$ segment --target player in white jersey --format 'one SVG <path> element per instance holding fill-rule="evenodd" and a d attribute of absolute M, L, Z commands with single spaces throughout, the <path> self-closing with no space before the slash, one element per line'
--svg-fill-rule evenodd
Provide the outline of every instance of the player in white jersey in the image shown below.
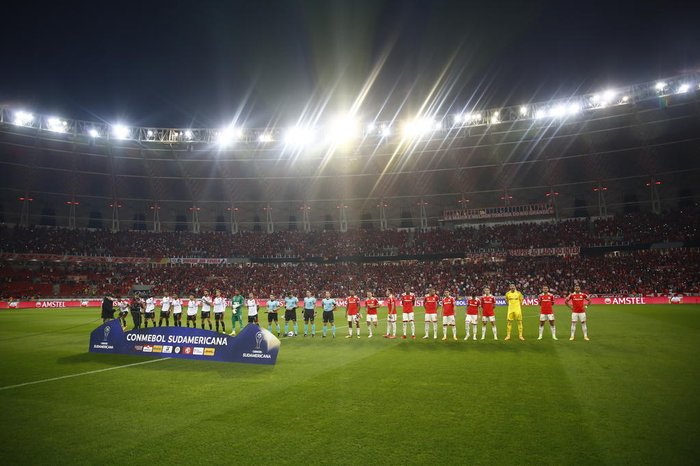
<path fill-rule="evenodd" d="M 221 325 L 221 328 L 224 333 L 226 332 L 225 328 L 224 313 L 225 313 L 226 301 L 222 294 L 220 290 L 216 290 L 216 295 L 214 299 L 214 305 L 213 310 L 215 319 L 216 331 L 219 332 L 219 328 Z"/>
<path fill-rule="evenodd" d="M 212 330 L 211 313 L 211 307 L 213 303 L 212 297 L 210 295 L 208 290 L 205 290 L 201 299 L 202 306 L 201 313 L 201 328 L 204 329 L 206 320 L 208 322 L 209 330 Z"/>
<path fill-rule="evenodd" d="M 258 304 L 253 293 L 250 293 L 248 298 L 246 301 L 247 312 L 248 324 L 252 323 L 258 325 Z"/>
<path fill-rule="evenodd" d="M 143 313 L 143 327 L 148 329 L 148 321 L 150 320 L 154 327 L 156 326 L 156 300 L 153 296 L 149 296 L 146 300 L 146 309 Z"/>
<path fill-rule="evenodd" d="M 181 327 L 182 311 L 182 301 L 177 294 L 174 294 L 171 301 L 174 325 L 174 326 Z"/>
<path fill-rule="evenodd" d="M 187 327 L 190 327 L 190 322 L 192 322 L 192 327 L 196 329 L 196 321 L 198 309 L 200 303 L 196 299 L 194 295 L 190 294 L 189 297 L 187 311 Z"/>
<path fill-rule="evenodd" d="M 158 327 L 162 326 L 163 319 L 165 318 L 166 326 L 169 326 L 169 321 L 171 312 L 170 311 L 171 303 L 172 299 L 167 291 L 161 301 L 161 309 Z"/>
<path fill-rule="evenodd" d="M 117 297 L 116 303 L 119 308 L 119 317 L 118 317 L 121 322 L 123 328 L 126 329 L 127 325 L 126 318 L 128 314 L 129 304 L 130 306 L 128 299 L 124 298 Z"/>

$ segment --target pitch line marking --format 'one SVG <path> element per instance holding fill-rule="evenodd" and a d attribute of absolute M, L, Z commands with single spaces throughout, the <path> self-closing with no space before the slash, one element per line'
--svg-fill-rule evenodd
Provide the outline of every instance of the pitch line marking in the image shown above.
<path fill-rule="evenodd" d="M 55 381 L 87 375 L 98 373 L 129 367 L 141 365 L 171 359 L 170 357 L 166 358 L 163 358 L 145 361 L 107 368 L 62 376 L 40 380 L 0 387 L 0 391 L 48 382 Z"/>

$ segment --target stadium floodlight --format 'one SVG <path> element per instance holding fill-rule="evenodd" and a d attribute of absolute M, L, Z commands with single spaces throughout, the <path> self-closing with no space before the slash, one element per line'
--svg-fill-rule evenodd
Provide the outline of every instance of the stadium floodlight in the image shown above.
<path fill-rule="evenodd" d="M 469 119 L 471 122 L 475 122 L 482 119 L 482 117 L 481 113 L 470 113 L 469 115 Z"/>
<path fill-rule="evenodd" d="M 49 130 L 53 132 L 57 132 L 64 133 L 67 128 L 67 122 L 56 117 L 50 117 L 47 121 L 47 125 Z"/>
<path fill-rule="evenodd" d="M 526 116 L 528 112 L 528 107 L 526 106 L 521 106 L 520 109 L 520 115 L 522 116 Z"/>
<path fill-rule="evenodd" d="M 626 95 L 622 97 L 621 102 L 624 103 L 628 103 L 630 99 L 631 98 L 627 95 Z"/>
<path fill-rule="evenodd" d="M 461 114 L 457 114 L 453 115 L 453 123 L 456 125 L 466 121 L 466 118 L 464 114 L 460 113 Z"/>
<path fill-rule="evenodd" d="M 220 146 L 224 147 L 229 145 L 237 139 L 241 139 L 243 134 L 241 129 L 230 126 L 219 131 L 217 135 L 217 142 Z"/>
<path fill-rule="evenodd" d="M 190 140 L 192 139 L 193 135 L 192 131 L 190 130 L 186 130 L 185 129 L 184 134 L 185 139 Z"/>
<path fill-rule="evenodd" d="M 89 136 L 93 138 L 98 138 L 99 136 L 99 132 L 97 129 L 93 128 L 90 128 L 88 132 Z"/>
<path fill-rule="evenodd" d="M 268 143 L 273 141 L 273 138 L 271 134 L 267 133 L 260 133 L 258 137 L 258 141 L 261 143 Z"/>
<path fill-rule="evenodd" d="M 690 89 L 690 84 L 686 83 L 683 83 L 678 87 L 677 92 L 678 94 L 687 93 Z"/>
<path fill-rule="evenodd" d="M 358 120 L 350 114 L 345 116 L 339 116 L 332 120 L 329 126 L 329 134 L 330 142 L 338 144 L 346 143 L 357 137 L 360 132 L 359 130 L 360 126 Z"/>
<path fill-rule="evenodd" d="M 655 86 L 656 91 L 662 92 L 665 88 L 666 90 L 667 85 L 665 82 L 661 81 L 660 81 L 656 83 Z"/>
<path fill-rule="evenodd" d="M 436 123 L 433 118 L 417 118 L 406 122 L 403 127 L 403 134 L 408 137 L 418 137 L 431 132 L 437 129 L 441 129 L 440 123 Z"/>
<path fill-rule="evenodd" d="M 491 124 L 495 124 L 500 123 L 500 111 L 496 111 L 492 113 L 492 114 L 490 122 Z"/>
<path fill-rule="evenodd" d="M 310 128 L 295 126 L 287 130 L 284 136 L 284 140 L 285 144 L 290 145 L 294 145 L 299 146 L 308 144 L 313 141 L 313 132 Z M 261 142 L 267 142 L 262 140 L 261 140 Z"/>
<path fill-rule="evenodd" d="M 34 119 L 33 114 L 25 111 L 17 111 L 15 114 L 14 123 L 19 126 L 27 126 L 31 124 Z"/>
<path fill-rule="evenodd" d="M 567 110 L 569 115 L 573 115 L 578 114 L 581 110 L 581 105 L 577 102 L 576 102 L 569 104 L 569 105 Z"/>
<path fill-rule="evenodd" d="M 152 138 L 154 136 L 154 132 L 153 131 L 149 129 L 148 131 L 147 129 L 147 136 L 148 138 Z"/>
<path fill-rule="evenodd" d="M 558 104 L 550 109 L 550 116 L 556 118 L 560 118 L 566 115 L 566 107 L 562 104 Z"/>
<path fill-rule="evenodd" d="M 388 125 L 382 125 L 381 132 L 381 136 L 384 137 L 389 137 L 391 134 L 391 127 Z"/>
<path fill-rule="evenodd" d="M 541 108 L 542 109 L 538 109 L 535 113 L 535 119 L 541 119 L 547 116 L 547 112 L 545 109 Z"/>
<path fill-rule="evenodd" d="M 112 129 L 114 136 L 118 139 L 125 139 L 129 137 L 129 128 L 124 125 L 120 124 L 115 124 L 117 125 L 113 125 Z"/>
<path fill-rule="evenodd" d="M 367 125 L 367 133 L 369 134 L 374 133 L 377 129 L 376 123 L 372 122 Z"/>

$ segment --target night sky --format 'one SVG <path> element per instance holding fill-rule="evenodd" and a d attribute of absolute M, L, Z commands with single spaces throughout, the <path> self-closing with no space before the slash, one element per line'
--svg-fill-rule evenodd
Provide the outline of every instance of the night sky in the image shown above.
<path fill-rule="evenodd" d="M 24 107 L 39 113 L 110 122 L 123 121 L 133 125 L 217 127 L 236 119 L 247 127 L 282 126 L 292 124 L 304 113 L 323 117 L 348 110 L 365 86 L 367 93 L 357 113 L 367 120 L 411 116 L 427 101 L 431 110 L 445 113 L 476 105 L 483 107 L 526 102 L 650 80 L 700 68 L 700 6 L 679 6 L 666 2 L 491 2 L 397 0 L 355 1 L 230 1 L 53 2 L 39 7 L 31 2 L 11 2 L 2 7 L 2 70 L 0 85 L 0 102 Z"/>

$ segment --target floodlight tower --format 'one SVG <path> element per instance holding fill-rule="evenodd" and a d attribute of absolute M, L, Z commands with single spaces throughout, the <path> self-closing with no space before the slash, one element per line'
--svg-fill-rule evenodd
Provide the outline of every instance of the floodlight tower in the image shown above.
<path fill-rule="evenodd" d="M 421 198 L 419 202 L 418 201 L 419 211 L 420 228 L 423 230 L 427 229 L 428 225 L 428 221 L 426 207 L 429 204 Z"/>
<path fill-rule="evenodd" d="M 646 183 L 646 186 L 650 188 L 651 202 L 651 209 L 653 213 L 657 215 L 661 213 L 661 202 L 658 190 L 658 187 L 663 183 L 658 180 L 652 175 L 650 181 Z"/>
<path fill-rule="evenodd" d="M 345 205 L 344 201 L 341 201 L 340 205 L 337 207 L 339 210 L 339 228 L 340 232 L 347 232 L 348 230 L 348 226 L 346 210 L 349 206 Z"/>
<path fill-rule="evenodd" d="M 112 217 L 111 232 L 114 233 L 119 232 L 120 228 L 119 210 L 122 206 L 117 199 L 113 199 L 112 203 L 108 206 L 112 209 Z"/>
<path fill-rule="evenodd" d="M 302 212 L 302 227 L 304 232 L 311 232 L 310 213 L 311 207 L 307 204 L 309 203 L 305 203 L 299 208 Z"/>
<path fill-rule="evenodd" d="M 380 229 L 382 231 L 384 231 L 388 229 L 388 224 L 386 210 L 388 208 L 388 204 L 383 198 L 378 205 L 379 209 L 379 213 Z"/>
<path fill-rule="evenodd" d="M 150 208 L 153 212 L 153 229 L 152 231 L 156 233 L 160 233 L 161 231 L 161 225 L 159 212 L 161 208 L 157 202 L 155 204 L 150 207 Z"/>
<path fill-rule="evenodd" d="M 266 230 L 268 234 L 274 233 L 274 223 L 272 217 L 272 209 L 269 203 L 269 201 L 266 206 L 262 209 L 266 212 Z"/>
<path fill-rule="evenodd" d="M 607 210 L 607 205 L 605 196 L 605 192 L 609 189 L 605 186 L 603 186 L 602 182 L 598 182 L 597 186 L 593 188 L 593 191 L 597 193 L 598 201 L 599 216 L 604 217 L 608 215 Z"/>
<path fill-rule="evenodd" d="M 196 234 L 200 233 L 200 226 L 199 215 L 198 215 L 201 208 L 196 206 L 197 205 L 194 205 L 188 209 L 192 212 L 192 232 Z"/>
<path fill-rule="evenodd" d="M 80 203 L 76 201 L 74 195 L 71 200 L 66 202 L 69 207 L 68 224 L 68 228 L 73 231 L 76 227 L 76 208 Z"/>
<path fill-rule="evenodd" d="M 554 210 L 555 218 L 557 220 L 559 220 L 559 214 L 557 200 L 558 195 L 559 197 L 559 192 L 555 191 L 552 186 L 550 189 L 546 194 L 546 198 L 547 197 Z"/>
<path fill-rule="evenodd" d="M 236 235 L 239 231 L 238 215 L 237 214 L 239 209 L 232 204 L 231 207 L 227 208 L 227 209 L 230 213 L 230 221 L 231 233 Z"/>
<path fill-rule="evenodd" d="M 30 218 L 31 212 L 31 203 L 35 200 L 31 197 L 26 192 L 25 195 L 17 199 L 21 202 L 21 207 L 19 225 L 22 227 L 29 227 Z"/>

